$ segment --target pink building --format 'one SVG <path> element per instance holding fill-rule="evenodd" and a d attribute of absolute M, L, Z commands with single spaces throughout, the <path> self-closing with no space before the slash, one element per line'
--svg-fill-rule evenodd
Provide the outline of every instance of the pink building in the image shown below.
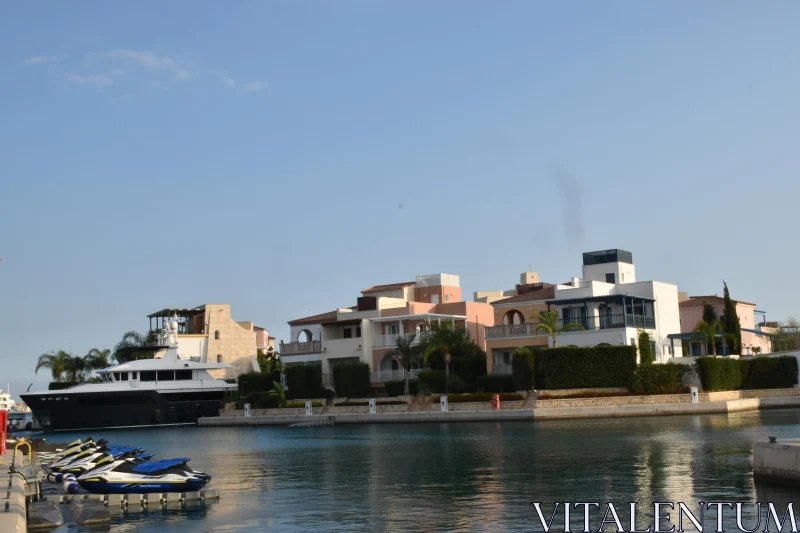
<path fill-rule="evenodd" d="M 275 346 L 275 342 L 276 338 L 269 335 L 269 331 L 264 328 L 254 326 L 254 330 L 256 333 L 256 339 L 257 349 L 266 352 L 271 347 L 274 351 Z"/>
<path fill-rule="evenodd" d="M 765 313 L 756 309 L 756 304 L 734 300 L 736 311 L 740 321 L 742 337 L 742 355 L 752 355 L 760 349 L 760 353 L 771 353 L 772 347 L 768 329 L 764 329 Z M 697 325 L 702 319 L 705 301 L 712 306 L 717 316 L 722 319 L 724 315 L 724 298 L 715 295 L 707 296 L 695 296 L 689 297 L 682 293 L 680 297 L 679 307 L 681 327 L 681 333 L 685 335 L 693 333 Z M 694 356 L 706 355 L 705 344 L 701 338 L 683 341 L 688 345 L 690 350 L 689 354 Z M 753 348 L 757 348 L 754 352 Z"/>

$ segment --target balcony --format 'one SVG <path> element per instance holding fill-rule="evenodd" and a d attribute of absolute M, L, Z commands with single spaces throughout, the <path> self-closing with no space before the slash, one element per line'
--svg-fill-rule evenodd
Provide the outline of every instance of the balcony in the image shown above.
<path fill-rule="evenodd" d="M 561 328 L 566 324 L 578 324 L 586 331 L 627 328 L 626 327 L 649 329 L 655 329 L 655 317 L 649 316 L 619 314 L 621 315 L 612 315 L 567 319 L 559 319 L 556 327 Z M 537 335 L 536 330 L 538 323 L 533 322 L 514 325 L 505 325 L 486 328 L 486 340 L 513 337 L 531 337 L 547 335 L 543 333 Z"/>
<path fill-rule="evenodd" d="M 296 342 L 284 343 L 280 345 L 280 355 L 283 356 L 321 353 L 321 341 L 311 341 L 309 342 Z"/>
<path fill-rule="evenodd" d="M 507 375 L 512 375 L 512 365 L 504 363 L 493 363 L 492 374 Z"/>
<path fill-rule="evenodd" d="M 389 381 L 399 381 L 405 379 L 405 372 L 402 368 L 397 370 L 383 370 L 373 371 L 372 380 L 373 383 L 383 383 Z M 424 370 L 418 369 L 411 369 L 409 372 L 409 379 L 417 379 L 418 374 Z"/>
<path fill-rule="evenodd" d="M 395 347 L 396 343 L 399 338 L 409 338 L 413 335 L 415 336 L 412 344 L 415 345 L 419 343 L 425 335 L 426 335 L 430 332 L 417 332 L 415 333 L 407 333 L 383 335 L 375 335 L 373 341 L 373 346 L 376 348 Z"/>

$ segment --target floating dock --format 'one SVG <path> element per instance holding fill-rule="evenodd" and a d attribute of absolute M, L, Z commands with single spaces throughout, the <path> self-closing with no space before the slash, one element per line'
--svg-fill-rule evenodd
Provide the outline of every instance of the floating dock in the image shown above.
<path fill-rule="evenodd" d="M 753 474 L 756 479 L 800 487 L 800 439 L 791 439 L 779 440 L 774 437 L 770 437 L 768 442 L 758 442 L 754 445 L 753 456 Z"/>

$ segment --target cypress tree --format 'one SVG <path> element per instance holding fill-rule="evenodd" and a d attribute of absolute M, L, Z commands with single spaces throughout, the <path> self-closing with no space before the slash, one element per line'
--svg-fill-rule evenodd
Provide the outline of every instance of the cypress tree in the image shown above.
<path fill-rule="evenodd" d="M 713 306 L 704 300 L 703 303 L 704 307 L 703 314 L 702 318 L 706 323 L 711 324 L 717 320 L 718 318 L 714 310 Z"/>
<path fill-rule="evenodd" d="M 725 281 L 723 281 L 724 287 L 724 310 L 725 314 L 724 319 L 724 333 L 734 341 L 734 345 L 732 348 L 732 353 L 740 353 L 741 349 L 741 329 L 740 320 L 736 311 L 736 307 L 734 303 L 731 299 L 727 285 Z"/>

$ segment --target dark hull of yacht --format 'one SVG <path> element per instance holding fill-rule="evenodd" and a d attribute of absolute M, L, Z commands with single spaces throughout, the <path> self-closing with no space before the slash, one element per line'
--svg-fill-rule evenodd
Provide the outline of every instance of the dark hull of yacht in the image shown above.
<path fill-rule="evenodd" d="M 161 392 L 153 390 L 71 393 L 69 389 L 45 393 L 20 395 L 31 410 L 44 431 L 72 431 L 90 429 L 100 429 L 195 424 L 198 418 L 218 416 L 219 410 L 224 407 L 225 391 L 175 392 Z"/>

